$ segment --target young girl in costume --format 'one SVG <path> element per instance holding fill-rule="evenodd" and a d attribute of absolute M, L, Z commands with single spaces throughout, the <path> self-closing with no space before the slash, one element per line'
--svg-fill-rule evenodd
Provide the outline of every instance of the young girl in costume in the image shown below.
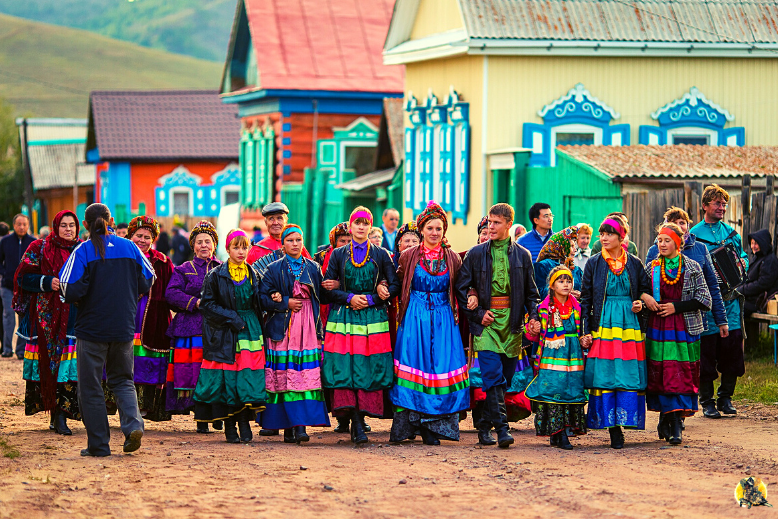
<path fill-rule="evenodd" d="M 536 435 L 541 436 L 550 436 L 551 445 L 567 450 L 573 449 L 568 439 L 567 428 L 571 429 L 576 435 L 587 433 L 584 407 L 586 399 L 584 388 L 584 361 L 582 349 L 588 347 L 590 338 L 580 338 L 580 305 L 572 293 L 574 273 L 565 265 L 558 265 L 551 270 L 547 279 L 548 294 L 538 308 L 541 330 L 538 335 L 526 334 L 530 340 L 539 342 L 538 351 L 538 373 L 526 388 L 526 396 L 534 403 Z"/>
<path fill-rule="evenodd" d="M 250 424 L 255 418 L 257 410 L 263 410 L 266 402 L 265 373 L 265 356 L 262 331 L 258 316 L 262 314 L 259 292 L 259 278 L 246 262 L 250 244 L 247 234 L 242 229 L 234 229 L 226 237 L 226 247 L 229 254 L 229 260 L 210 271 L 205 277 L 200 305 L 200 309 L 203 316 L 203 361 L 193 398 L 195 402 L 195 421 L 202 422 L 224 421 L 225 438 L 228 443 L 250 442 L 253 437 Z"/>
<path fill-rule="evenodd" d="M 647 409 L 661 413 L 658 428 L 659 437 L 676 446 L 682 442 L 682 417 L 692 416 L 698 409 L 698 402 L 700 367 L 700 335 L 704 330 L 702 312 L 708 312 L 712 306 L 712 299 L 699 264 L 681 253 L 683 245 L 683 232 L 679 226 L 673 223 L 666 223 L 660 226 L 656 243 L 660 256 L 652 261 L 647 268 L 654 298 L 658 303 L 659 311 L 650 314 L 646 338 L 646 350 L 648 379 L 646 393 Z"/>

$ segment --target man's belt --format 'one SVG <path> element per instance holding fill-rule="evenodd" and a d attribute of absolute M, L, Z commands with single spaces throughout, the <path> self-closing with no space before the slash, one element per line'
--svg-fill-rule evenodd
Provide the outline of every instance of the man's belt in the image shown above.
<path fill-rule="evenodd" d="M 491 296 L 491 309 L 497 310 L 506 309 L 510 308 L 510 296 Z"/>

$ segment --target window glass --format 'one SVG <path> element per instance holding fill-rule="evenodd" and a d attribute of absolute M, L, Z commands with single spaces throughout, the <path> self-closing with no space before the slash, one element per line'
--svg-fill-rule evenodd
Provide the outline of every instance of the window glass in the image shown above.
<path fill-rule="evenodd" d="M 375 152 L 376 148 L 373 146 L 366 147 L 360 146 L 345 146 L 345 152 L 344 169 L 351 169 L 355 170 L 357 176 L 372 172 L 374 168 L 375 160 Z"/>
<path fill-rule="evenodd" d="M 682 144 L 691 145 L 709 145 L 709 137 L 700 135 L 673 135 L 672 140 L 674 145 Z"/>
<path fill-rule="evenodd" d="M 173 206 L 173 214 L 182 215 L 189 215 L 189 193 L 174 193 Z"/>
<path fill-rule="evenodd" d="M 225 194 L 225 202 L 224 200 L 225 205 L 228 205 L 236 203 L 239 201 L 239 192 L 237 191 L 226 191 Z"/>
<path fill-rule="evenodd" d="M 556 146 L 567 145 L 594 145 L 594 134 L 586 132 L 565 132 L 565 133 L 556 133 Z"/>

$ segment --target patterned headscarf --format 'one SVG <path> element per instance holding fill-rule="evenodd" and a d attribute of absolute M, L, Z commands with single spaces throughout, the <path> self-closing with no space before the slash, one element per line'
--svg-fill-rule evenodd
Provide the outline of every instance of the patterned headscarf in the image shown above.
<path fill-rule="evenodd" d="M 480 241 L 480 235 L 484 228 L 488 227 L 488 216 L 484 216 L 480 221 L 477 227 L 478 238 L 476 239 Z"/>
<path fill-rule="evenodd" d="M 128 225 L 128 239 L 131 239 L 132 237 L 139 229 L 144 228 L 150 231 L 152 235 L 152 241 L 156 239 L 159 235 L 160 231 L 159 223 L 153 217 L 147 216 L 139 216 L 132 219 Z"/>
<path fill-rule="evenodd" d="M 400 244 L 404 235 L 410 233 L 415 234 L 421 243 L 422 238 L 415 221 L 411 219 L 411 221 L 399 227 L 395 240 L 395 246 L 394 250 L 395 254 L 399 255 L 399 250 Z"/>
<path fill-rule="evenodd" d="M 439 204 L 433 201 L 429 201 L 427 207 L 417 216 L 416 223 L 419 233 L 430 220 L 439 219 L 443 222 L 443 237 L 441 241 L 441 246 L 445 248 L 450 247 L 445 236 L 448 228 L 448 222 L 446 213 Z"/>
<path fill-rule="evenodd" d="M 193 228 L 190 233 L 189 240 L 190 247 L 194 250 L 195 242 L 198 234 L 203 233 L 208 234 L 213 239 L 215 248 L 218 243 L 218 235 L 216 229 L 211 222 L 204 220 L 197 223 Z"/>
<path fill-rule="evenodd" d="M 329 241 L 332 248 L 336 248 L 337 239 L 342 236 L 350 236 L 349 222 L 343 222 L 334 226 L 331 230 L 329 234 Z"/>
<path fill-rule="evenodd" d="M 570 240 L 577 238 L 578 230 L 578 226 L 572 226 L 554 234 L 543 247 L 540 252 L 537 259 L 538 262 L 547 259 L 555 259 L 571 268 L 574 262 L 571 254 L 572 250 Z"/>

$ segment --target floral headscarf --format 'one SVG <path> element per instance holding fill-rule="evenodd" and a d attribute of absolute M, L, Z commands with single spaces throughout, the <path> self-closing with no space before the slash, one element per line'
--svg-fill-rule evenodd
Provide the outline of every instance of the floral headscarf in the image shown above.
<path fill-rule="evenodd" d="M 554 234 L 543 247 L 540 252 L 537 259 L 538 262 L 547 259 L 555 259 L 571 268 L 574 263 L 572 255 L 572 249 L 570 241 L 577 238 L 578 230 L 578 226 L 570 226 Z"/>
<path fill-rule="evenodd" d="M 337 239 L 342 236 L 350 236 L 349 222 L 343 222 L 334 226 L 331 230 L 329 234 L 329 241 L 332 248 L 336 248 Z"/>
<path fill-rule="evenodd" d="M 196 240 L 197 236 L 202 233 L 207 234 L 213 239 L 214 243 L 214 249 L 218 243 L 218 235 L 216 229 L 212 223 L 208 221 L 204 220 L 197 223 L 192 229 L 189 238 L 189 243 L 193 251 Z"/>
<path fill-rule="evenodd" d="M 160 232 L 160 227 L 158 222 L 153 217 L 147 216 L 139 216 L 132 219 L 128 225 L 128 239 L 131 239 L 134 234 L 140 229 L 144 228 L 150 231 L 152 235 L 152 241 L 156 240 Z"/>
<path fill-rule="evenodd" d="M 430 220 L 439 219 L 443 222 L 443 237 L 441 241 L 441 245 L 444 249 L 450 247 L 445 236 L 448 228 L 448 222 L 446 213 L 439 204 L 433 201 L 429 201 L 427 207 L 417 216 L 416 223 L 419 233 Z"/>
<path fill-rule="evenodd" d="M 415 221 L 411 219 L 411 221 L 399 227 L 395 241 L 395 246 L 394 251 L 397 256 L 399 256 L 400 252 L 399 250 L 400 244 L 404 235 L 410 233 L 415 234 L 418 238 L 421 243 L 422 238 Z"/>

